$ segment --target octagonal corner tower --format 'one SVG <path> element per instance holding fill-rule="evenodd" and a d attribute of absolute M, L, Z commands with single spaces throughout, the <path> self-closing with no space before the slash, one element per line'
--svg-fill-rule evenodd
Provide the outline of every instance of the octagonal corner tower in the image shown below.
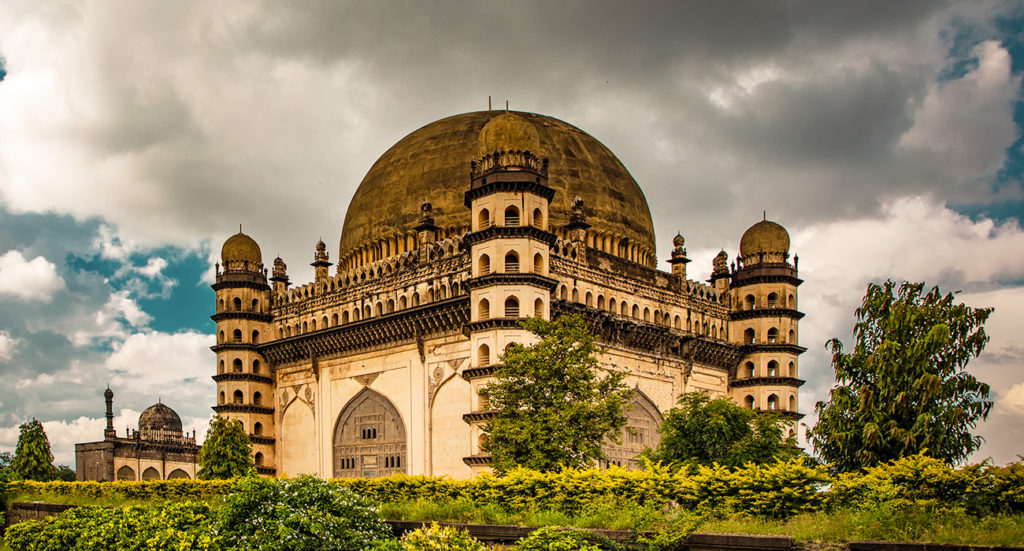
<path fill-rule="evenodd" d="M 349 205 L 340 239 L 338 267 L 343 271 L 393 256 L 416 246 L 414 229 L 424 200 L 432 204 L 435 221 L 443 237 L 454 237 L 469 231 L 470 213 L 464 203 L 464 195 L 469 186 L 470 163 L 480 154 L 481 130 L 492 119 L 507 112 L 495 110 L 460 114 L 433 122 L 407 135 L 381 156 L 366 174 Z M 654 230 L 649 208 L 643 193 L 628 171 L 612 152 L 591 135 L 558 119 L 534 113 L 512 112 L 536 127 L 540 145 L 539 157 L 549 159 L 549 185 L 557 191 L 550 205 L 550 228 L 558 235 L 565 237 L 572 202 L 577 195 L 584 200 L 592 239 L 614 254 L 650 267 L 656 266 Z"/>

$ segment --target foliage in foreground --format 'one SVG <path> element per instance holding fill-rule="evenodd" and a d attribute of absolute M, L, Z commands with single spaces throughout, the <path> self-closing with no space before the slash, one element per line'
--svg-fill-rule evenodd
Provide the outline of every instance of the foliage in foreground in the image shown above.
<path fill-rule="evenodd" d="M 594 537 L 587 531 L 578 529 L 555 526 L 547 526 L 536 530 L 518 542 L 515 548 L 518 551 L 599 551 L 602 549 L 589 540 Z"/>
<path fill-rule="evenodd" d="M 405 534 L 398 540 L 385 540 L 378 543 L 374 551 L 429 551 L 433 550 L 454 551 L 486 551 L 487 547 L 470 536 L 466 531 L 447 526 L 440 526 L 435 522 L 416 530 L 411 531 Z"/>
<path fill-rule="evenodd" d="M 656 449 L 648 454 L 652 460 L 695 467 L 699 465 L 710 466 L 716 463 L 731 467 L 740 467 L 750 463 L 762 465 L 794 457 L 798 451 L 793 440 L 783 438 L 783 429 L 787 422 L 775 412 L 761 412 L 740 406 L 728 398 L 711 399 L 705 392 L 684 393 L 679 399 L 677 406 L 666 413 L 660 429 L 661 439 Z"/>
<path fill-rule="evenodd" d="M 960 464 L 981 445 L 981 437 L 970 434 L 978 422 L 986 418 L 992 406 L 988 386 L 966 372 L 967 363 L 980 354 L 988 340 L 984 327 L 992 308 L 973 308 L 954 302 L 952 292 L 943 296 L 937 286 L 924 293 L 924 284 L 905 282 L 898 286 L 890 280 L 881 285 L 870 284 L 861 306 L 856 311 L 853 352 L 845 353 L 841 341 L 833 338 L 828 344 L 838 385 L 831 390 L 829 401 L 817 403 L 818 422 L 808 434 L 810 442 L 821 457 L 837 472 L 860 470 L 919 453 L 938 458 L 950 465 Z"/>
<path fill-rule="evenodd" d="M 564 468 L 584 468 L 606 459 L 602 446 L 606 437 L 617 438 L 626 423 L 629 389 L 623 382 L 624 373 L 600 371 L 598 364 L 596 338 L 582 318 L 576 315 L 562 317 L 552 321 L 532 317 L 520 324 L 540 339 L 532 346 L 511 345 L 501 357 L 502 363 L 495 371 L 495 377 L 485 388 L 491 407 L 498 411 L 497 417 L 487 422 L 484 429 L 488 436 L 483 448 L 491 455 L 493 467 L 501 473 L 518 467 L 555 472 Z"/>
<path fill-rule="evenodd" d="M 19 428 L 20 432 L 14 457 L 10 465 L 10 469 L 14 477 L 29 480 L 47 481 L 56 479 L 58 475 L 57 469 L 53 464 L 54 459 L 48 439 L 41 422 L 34 418 L 30 422 L 21 424 Z"/>
<path fill-rule="evenodd" d="M 233 420 L 216 415 L 211 422 L 203 445 L 197 458 L 197 462 L 200 468 L 196 476 L 202 480 L 227 479 L 257 474 L 252 455 L 252 446 L 240 420 Z"/>

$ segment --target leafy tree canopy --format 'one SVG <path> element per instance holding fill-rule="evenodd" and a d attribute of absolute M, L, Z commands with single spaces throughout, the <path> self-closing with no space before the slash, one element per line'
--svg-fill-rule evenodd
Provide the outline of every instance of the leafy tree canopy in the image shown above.
<path fill-rule="evenodd" d="M 42 424 L 34 417 L 30 422 L 19 425 L 20 433 L 14 457 L 10 465 L 11 470 L 15 477 L 27 480 L 47 481 L 54 480 L 57 475 L 57 471 L 53 464 L 54 459 L 48 439 Z"/>
<path fill-rule="evenodd" d="M 218 416 L 214 416 L 206 435 L 205 441 L 197 458 L 200 469 L 197 473 L 197 478 L 204 480 L 225 479 L 244 476 L 250 474 L 255 474 L 256 470 L 252 455 L 252 446 L 248 436 L 244 431 L 241 421 L 226 418 Z"/>
<path fill-rule="evenodd" d="M 921 452 L 952 465 L 963 462 L 983 441 L 970 432 L 990 412 L 989 387 L 965 371 L 968 362 L 980 354 L 988 340 L 983 325 L 993 310 L 955 303 L 953 293 L 943 295 L 937 286 L 925 292 L 924 283 L 904 282 L 898 286 L 890 280 L 881 285 L 870 284 L 862 304 L 855 312 L 854 349 L 845 354 L 842 343 L 835 338 L 828 342 L 837 384 L 831 391 L 829 400 L 815 405 L 819 420 L 808 436 L 816 451 L 835 471 L 849 471 L 867 468 Z"/>
<path fill-rule="evenodd" d="M 617 438 L 625 424 L 630 390 L 622 383 L 624 374 L 598 369 L 596 338 L 580 316 L 564 316 L 554 321 L 532 318 L 521 325 L 536 335 L 540 341 L 530 346 L 515 344 L 506 349 L 494 378 L 483 390 L 489 397 L 490 406 L 499 413 L 483 427 L 489 435 L 483 449 L 491 454 L 493 467 L 501 473 L 518 466 L 543 471 L 556 471 L 569 467 L 579 468 L 593 466 L 596 461 L 607 459 L 600 448 L 606 437 Z"/>
<path fill-rule="evenodd" d="M 690 466 L 718 464 L 738 468 L 748 463 L 765 464 L 794 457 L 798 451 L 792 438 L 782 438 L 788 422 L 776 412 L 761 412 L 740 406 L 728 398 L 710 398 L 705 392 L 692 392 L 681 395 L 677 406 L 666 413 L 660 429 L 661 441 L 656 449 L 648 452 L 647 456 L 656 461 Z"/>

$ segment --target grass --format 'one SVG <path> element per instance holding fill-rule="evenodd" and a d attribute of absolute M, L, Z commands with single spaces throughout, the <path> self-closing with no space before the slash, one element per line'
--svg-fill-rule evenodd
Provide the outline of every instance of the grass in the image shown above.
<path fill-rule="evenodd" d="M 555 510 L 509 511 L 494 503 L 477 508 L 471 500 L 459 499 L 442 503 L 425 500 L 384 504 L 381 509 L 385 519 L 530 526 L 556 525 L 576 527 L 675 533 L 693 531 L 711 533 L 791 536 L 799 544 L 842 543 L 863 540 L 877 540 L 1003 546 L 1024 546 L 1024 515 L 999 514 L 978 518 L 960 511 L 884 506 L 868 510 L 807 513 L 779 520 L 723 514 L 701 515 L 677 508 L 631 507 L 626 508 L 614 503 L 603 503 L 587 510 L 572 514 Z"/>

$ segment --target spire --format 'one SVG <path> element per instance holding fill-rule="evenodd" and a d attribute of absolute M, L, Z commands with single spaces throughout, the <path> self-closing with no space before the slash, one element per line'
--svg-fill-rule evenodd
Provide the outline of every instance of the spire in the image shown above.
<path fill-rule="evenodd" d="M 108 437 L 115 437 L 115 432 L 113 426 L 113 414 L 112 409 L 113 393 L 108 384 L 104 393 L 106 408 L 106 427 L 104 433 L 105 438 Z"/>

